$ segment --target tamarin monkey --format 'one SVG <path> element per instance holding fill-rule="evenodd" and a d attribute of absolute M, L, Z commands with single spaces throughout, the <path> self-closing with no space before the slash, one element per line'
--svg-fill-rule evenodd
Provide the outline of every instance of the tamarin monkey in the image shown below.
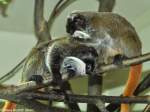
<path fill-rule="evenodd" d="M 78 42 L 74 41 L 70 38 L 69 37 L 65 37 L 60 39 L 52 40 L 47 46 L 43 48 L 39 48 L 40 51 L 41 49 L 44 53 L 44 63 L 45 65 L 41 66 L 46 69 L 47 69 L 50 74 L 52 74 L 54 84 L 59 85 L 61 89 L 64 93 L 71 92 L 71 88 L 67 86 L 69 86 L 69 85 L 68 81 L 62 82 L 62 76 L 60 72 L 61 66 L 63 61 L 65 57 L 72 56 L 76 57 L 82 60 L 86 63 L 88 63 L 87 71 L 90 71 L 88 70 L 95 67 L 89 67 L 90 65 L 93 66 L 94 60 L 96 59 L 97 55 L 97 54 L 96 50 L 92 47 L 88 47 L 83 44 L 78 44 Z M 77 74 L 74 73 L 77 73 L 75 67 L 70 67 L 70 65 L 68 64 L 66 64 L 67 69 L 69 73 L 73 75 L 73 76 Z M 68 104 L 72 112 L 73 111 L 78 111 L 80 110 L 76 103 L 70 103 Z M 31 80 L 35 79 L 34 80 L 39 77 L 39 74 L 38 77 L 35 74 L 33 77 L 32 72 L 30 76 L 27 76 L 33 79 Z M 81 68 L 79 71 L 82 70 Z M 82 67 L 82 62 L 81 65 Z M 41 68 L 40 66 L 39 68 Z"/>
<path fill-rule="evenodd" d="M 60 73 L 61 66 L 64 59 L 68 61 L 69 56 L 73 56 L 76 61 L 76 62 L 81 63 L 77 58 L 81 59 L 82 60 L 87 64 L 86 67 L 87 70 L 82 72 L 83 73 L 87 71 L 87 72 L 94 69 L 94 62 L 97 56 L 98 56 L 96 50 L 92 47 L 89 46 L 89 47 L 69 37 L 61 37 L 63 38 L 53 40 L 48 43 L 44 46 L 34 49 L 31 54 L 33 53 L 36 54 L 35 56 L 34 54 L 33 60 L 30 60 L 26 62 L 23 70 L 23 75 L 22 80 L 25 81 L 31 80 L 32 77 L 34 77 L 33 73 L 34 75 L 35 73 L 35 79 L 37 75 L 41 75 L 39 77 L 43 75 L 43 74 L 48 75 L 52 74 L 53 80 L 57 84 L 61 82 L 61 77 L 62 77 Z M 38 80 L 34 80 L 38 83 L 41 83 L 42 81 L 40 77 Z M 70 67 L 71 64 L 68 63 L 67 62 L 66 67 Z M 85 65 L 82 62 L 83 67 L 83 69 Z M 30 59 L 32 55 L 29 55 Z M 36 50 L 40 51 L 38 53 Z M 77 68 L 73 71 L 77 70 Z M 32 62 L 37 62 L 35 63 Z M 82 70 L 82 65 L 81 68 Z M 66 58 L 67 56 L 68 58 Z"/>
<path fill-rule="evenodd" d="M 70 89 L 69 84 L 67 81 L 63 82 L 61 80 L 66 77 L 66 73 L 68 73 L 69 77 L 77 76 L 78 74 L 79 73 L 85 75 L 86 71 L 89 71 L 93 70 L 94 68 L 94 61 L 98 55 L 97 54 L 96 50 L 92 47 L 88 47 L 83 44 L 81 44 L 78 42 L 73 40 L 69 37 L 64 37 L 62 38 L 53 40 L 41 47 L 35 48 L 33 48 L 26 61 L 23 70 L 22 78 L 22 82 L 25 81 L 35 81 L 39 84 L 42 83 L 43 79 L 43 77 L 48 75 L 52 75 L 54 84 L 60 86 L 61 90 L 64 90 L 61 92 L 71 92 L 71 87 Z M 69 107 L 73 110 L 70 111 L 79 111 L 79 107 L 74 103 L 68 103 Z M 68 61 L 68 58 L 71 59 L 67 56 L 73 56 L 72 61 Z M 4 108 L 3 111 L 3 112 L 7 112 Z M 65 62 L 65 65 L 61 63 Z M 67 70 L 67 72 L 65 72 L 63 71 Z M 83 62 L 81 61 L 79 60 L 83 60 Z M 79 68 L 80 65 L 80 70 Z M 78 67 L 77 65 L 78 63 Z M 62 76 L 61 74 L 62 72 Z"/>
<path fill-rule="evenodd" d="M 93 46 L 97 51 L 98 55 L 98 59 L 99 63 L 106 64 L 114 62 L 121 59 L 121 58 L 125 57 L 129 58 L 141 55 L 141 42 L 133 26 L 123 17 L 117 14 L 108 12 L 86 12 L 78 11 L 70 14 L 67 20 L 66 31 L 72 36 L 69 36 L 89 46 Z M 132 65 L 130 68 L 129 76 L 123 94 L 123 96 L 132 96 L 137 86 L 141 76 L 142 65 L 140 64 L 138 65 Z M 130 111 L 129 106 L 128 104 L 121 104 L 121 112 L 128 112 Z"/>
<path fill-rule="evenodd" d="M 43 60 L 43 56 L 44 57 L 42 53 L 35 48 L 33 48 L 29 55 L 25 65 L 24 68 L 23 72 L 24 76 L 23 74 L 23 79 L 24 81 L 28 81 L 30 76 L 34 74 L 42 74 L 46 72 L 45 69 L 47 70 L 45 66 L 45 65 L 42 60 Z M 99 12 L 100 11 L 112 11 L 113 8 L 115 4 L 115 0 L 99 0 L 100 2 Z M 11 108 L 15 107 L 15 104 L 12 103 L 12 104 L 7 102 L 5 106 L 5 110 L 7 108 Z M 40 81 L 37 82 L 41 82 L 42 80 L 40 76 L 39 77 L 39 78 L 32 76 L 30 79 L 35 79 Z M 22 68 L 22 64 L 18 65 L 20 66 L 14 67 L 16 68 L 12 70 L 13 72 L 17 70 L 18 69 Z M 4 77 L 7 77 L 15 75 L 15 74 L 10 73 L 2 78 L 1 78 L 0 82 Z M 2 12 L 4 16 L 6 15 L 5 12 L 5 10 L 2 11 Z M 23 63 L 24 63 L 24 61 L 20 62 Z M 36 15 L 39 15 L 39 11 L 38 14 Z M 36 5 L 37 7 L 39 6 L 37 5 Z M 6 9 L 5 7 L 4 9 Z"/>

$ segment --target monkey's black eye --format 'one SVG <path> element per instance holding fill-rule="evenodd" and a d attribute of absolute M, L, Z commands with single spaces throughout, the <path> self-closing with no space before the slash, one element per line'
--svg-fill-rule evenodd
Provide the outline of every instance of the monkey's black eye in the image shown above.
<path fill-rule="evenodd" d="M 79 15 L 75 17 L 74 16 L 74 21 L 73 19 L 75 26 L 79 27 L 79 26 L 83 28 L 83 30 L 86 26 L 86 21 L 84 17 L 80 15 Z"/>
<path fill-rule="evenodd" d="M 86 64 L 86 70 L 90 72 L 91 70 L 92 72 L 92 64 Z"/>
<path fill-rule="evenodd" d="M 86 72 L 89 73 L 93 71 L 95 66 L 95 63 L 93 59 L 84 59 L 84 61 L 86 64 Z"/>

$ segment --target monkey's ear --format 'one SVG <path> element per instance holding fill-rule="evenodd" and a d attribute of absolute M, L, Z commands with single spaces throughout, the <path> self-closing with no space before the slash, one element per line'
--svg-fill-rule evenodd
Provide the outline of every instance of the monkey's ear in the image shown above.
<path fill-rule="evenodd" d="M 42 84 L 43 80 L 43 77 L 40 75 L 32 75 L 29 79 L 29 81 L 34 81 L 38 84 Z"/>

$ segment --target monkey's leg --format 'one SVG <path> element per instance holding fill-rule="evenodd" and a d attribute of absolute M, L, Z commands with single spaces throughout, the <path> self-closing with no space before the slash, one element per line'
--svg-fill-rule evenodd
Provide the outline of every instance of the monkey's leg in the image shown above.
<path fill-rule="evenodd" d="M 61 89 L 66 96 L 66 98 L 68 93 L 73 93 L 72 90 L 72 89 L 68 81 L 67 81 L 63 82 L 63 83 L 61 87 Z M 69 112 L 80 112 L 80 109 L 77 103 L 71 103 L 66 101 L 65 103 L 67 104 L 70 110 Z"/>
<path fill-rule="evenodd" d="M 90 75 L 89 74 L 88 81 L 88 95 L 101 95 L 102 89 L 102 83 L 103 77 L 102 76 Z M 92 104 L 88 104 L 87 107 L 87 112 L 100 112 L 96 105 Z"/>

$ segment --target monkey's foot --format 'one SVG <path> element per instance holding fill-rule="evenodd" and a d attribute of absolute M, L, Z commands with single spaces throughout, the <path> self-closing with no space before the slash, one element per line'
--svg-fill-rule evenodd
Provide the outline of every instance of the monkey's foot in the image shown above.
<path fill-rule="evenodd" d="M 43 77 L 40 75 L 32 75 L 29 79 L 29 81 L 34 81 L 38 84 L 42 84 L 43 80 Z"/>
<path fill-rule="evenodd" d="M 117 65 L 122 65 L 122 61 L 125 59 L 127 59 L 129 58 L 123 55 L 119 54 L 115 56 L 113 60 L 113 63 Z"/>

